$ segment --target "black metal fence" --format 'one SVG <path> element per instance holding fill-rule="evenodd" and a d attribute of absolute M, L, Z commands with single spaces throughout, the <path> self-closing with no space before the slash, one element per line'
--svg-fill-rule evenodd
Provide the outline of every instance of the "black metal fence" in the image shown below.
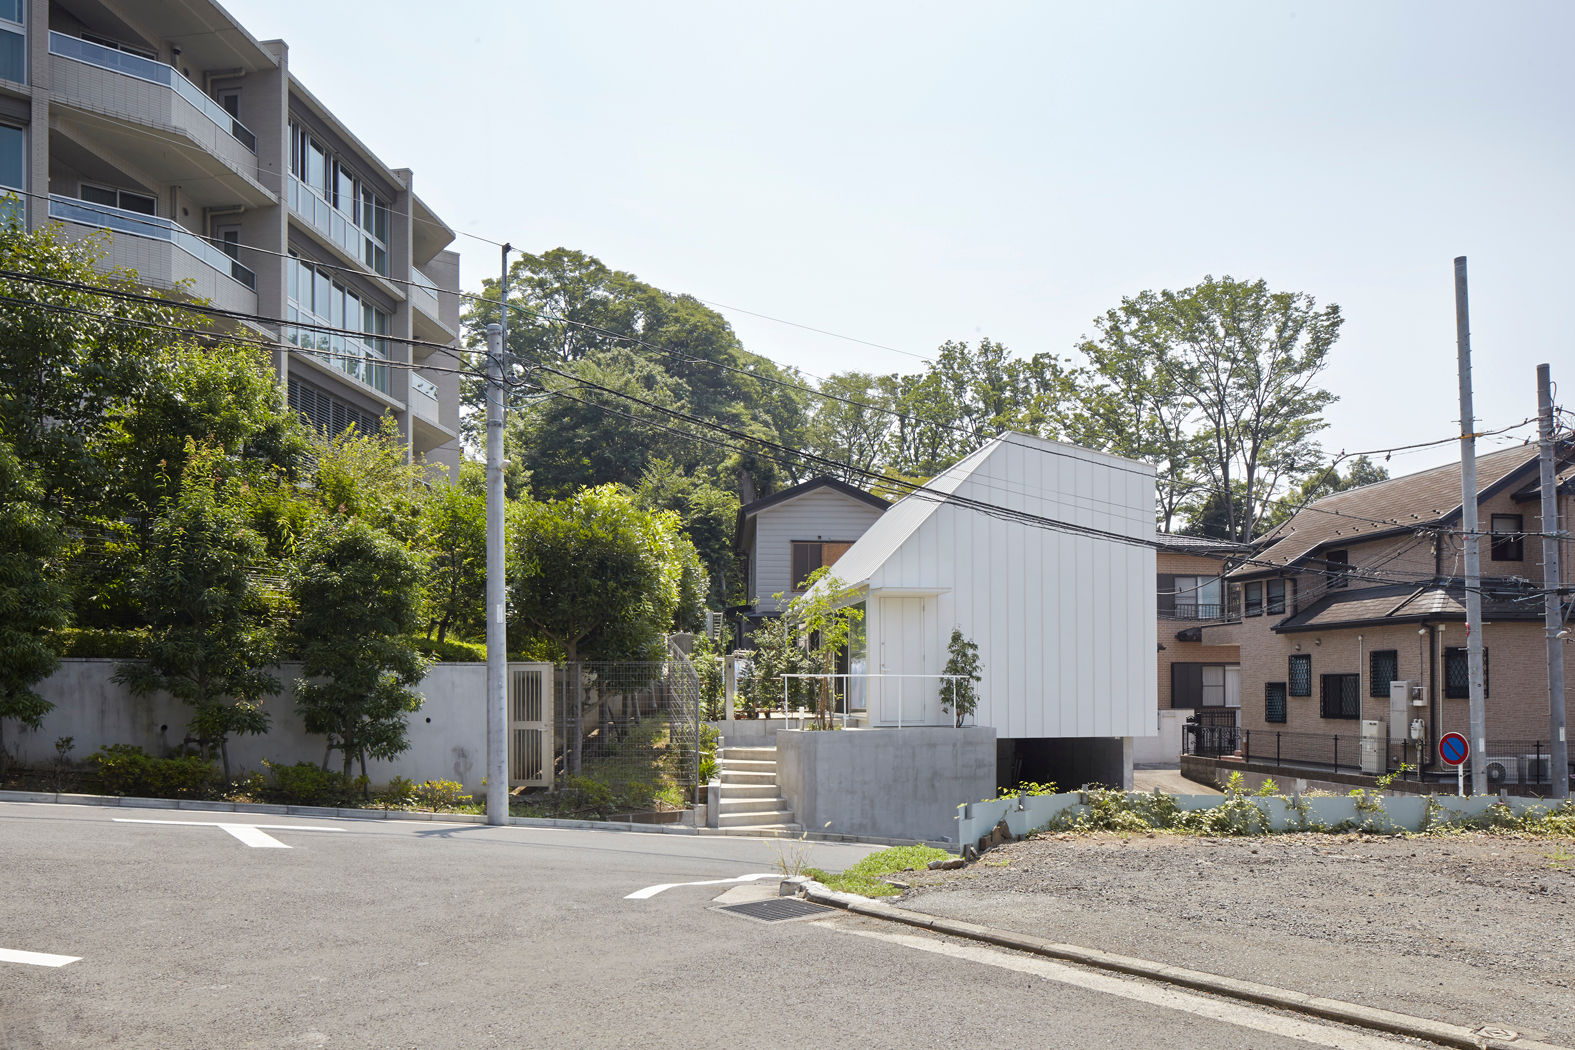
<path fill-rule="evenodd" d="M 1361 736 L 1354 734 L 1323 734 L 1277 730 L 1249 730 L 1230 725 L 1188 723 L 1182 726 L 1182 754 L 1203 757 L 1240 756 L 1243 761 L 1300 768 L 1361 772 Z M 1483 755 L 1490 787 L 1551 787 L 1554 775 L 1548 742 L 1539 740 L 1521 741 L 1490 741 Z M 1430 753 L 1424 756 L 1416 743 L 1391 744 L 1386 741 L 1382 746 L 1384 772 L 1394 772 L 1404 765 L 1415 771 L 1425 767 L 1433 775 L 1451 772 Z M 1575 785 L 1575 761 L 1566 774 Z"/>

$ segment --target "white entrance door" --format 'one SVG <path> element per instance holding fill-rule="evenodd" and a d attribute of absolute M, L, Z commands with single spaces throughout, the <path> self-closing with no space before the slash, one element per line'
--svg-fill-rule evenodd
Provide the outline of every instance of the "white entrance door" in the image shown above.
<path fill-rule="evenodd" d="M 936 599 L 916 597 L 878 598 L 878 645 L 875 672 L 888 677 L 873 679 L 870 694 L 872 724 L 885 726 L 944 725 L 946 716 L 940 707 L 938 680 L 930 676 L 938 674 L 941 665 L 933 646 Z"/>

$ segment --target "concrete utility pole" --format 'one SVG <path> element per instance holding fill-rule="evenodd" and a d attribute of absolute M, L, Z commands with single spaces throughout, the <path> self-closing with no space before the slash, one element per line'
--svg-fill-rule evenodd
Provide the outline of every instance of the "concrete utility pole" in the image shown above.
<path fill-rule="evenodd" d="M 1471 748 L 1472 794 L 1479 795 L 1487 792 L 1485 725 L 1483 637 L 1480 584 L 1479 519 L 1476 478 L 1475 427 L 1472 390 L 1466 256 L 1454 259 L 1461 438 L 1462 490 L 1462 531 L 1465 548 L 1465 585 L 1469 690 L 1469 723 Z"/>
<path fill-rule="evenodd" d="M 487 652 L 487 822 L 494 826 L 508 823 L 508 792 L 505 599 L 504 570 L 503 415 L 503 370 L 502 327 L 491 323 L 487 329 L 487 372 L 486 395 L 487 431 L 487 564 L 486 568 Z"/>
<path fill-rule="evenodd" d="M 1540 364 L 1537 368 L 1539 419 L 1542 553 L 1550 718 L 1550 774 L 1554 798 L 1569 798 L 1564 664 L 1562 651 L 1561 578 L 1558 547 L 1559 525 L 1557 510 L 1555 433 L 1549 364 Z"/>

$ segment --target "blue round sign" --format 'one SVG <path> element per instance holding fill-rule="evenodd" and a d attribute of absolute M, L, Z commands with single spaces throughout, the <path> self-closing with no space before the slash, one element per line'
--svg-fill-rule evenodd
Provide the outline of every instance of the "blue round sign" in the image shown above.
<path fill-rule="evenodd" d="M 1464 763 L 1469 754 L 1469 746 L 1467 741 L 1461 734 L 1452 732 L 1444 735 L 1439 740 L 1438 749 L 1441 760 L 1451 766 L 1457 766 Z"/>

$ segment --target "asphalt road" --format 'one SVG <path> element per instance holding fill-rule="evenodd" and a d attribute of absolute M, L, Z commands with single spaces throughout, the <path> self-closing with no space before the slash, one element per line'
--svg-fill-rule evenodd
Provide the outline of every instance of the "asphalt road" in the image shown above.
<path fill-rule="evenodd" d="M 677 886 L 634 901 L 628 895 L 653 886 L 774 872 L 780 843 L 764 840 L 0 803 L 0 1050 L 45 1047 L 453 1047 L 920 1047 L 950 1045 L 1092 1048 L 1170 1045 L 1230 1048 L 1340 1047 L 1367 1050 L 1414 1044 L 929 935 L 835 912 L 810 920 L 769 923 L 718 910 L 718 903 L 771 895 L 777 880 Z M 810 864 L 840 870 L 870 849 L 842 844 L 808 845 Z M 7 960 L 17 951 L 78 957 L 61 967 Z M 205 821 L 265 826 L 230 833 Z"/>

